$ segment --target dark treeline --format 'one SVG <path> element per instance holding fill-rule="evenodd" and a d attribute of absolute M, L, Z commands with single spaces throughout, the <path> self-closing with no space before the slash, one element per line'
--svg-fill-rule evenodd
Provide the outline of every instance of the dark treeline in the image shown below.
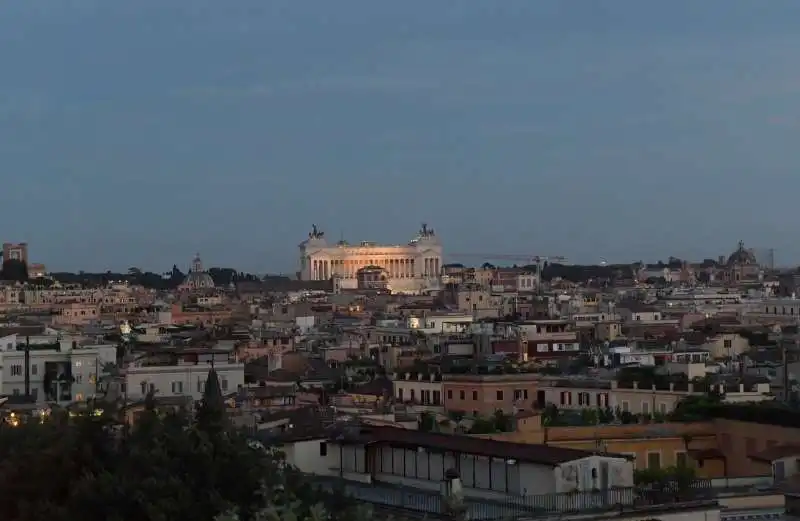
<path fill-rule="evenodd" d="M 545 263 L 542 272 L 542 279 L 546 281 L 551 281 L 554 279 L 561 279 L 577 283 L 591 281 L 591 280 L 612 282 L 621 279 L 628 279 L 632 278 L 634 274 L 632 265 L 628 264 L 620 265 L 568 265 L 553 263 L 551 264 Z M 532 271 L 536 272 L 537 266 L 531 266 Z"/>
<path fill-rule="evenodd" d="M 50 279 L 29 279 L 27 269 L 24 263 L 14 260 L 6 260 L 2 265 L 0 272 L 0 280 L 24 282 L 29 282 L 46 287 L 52 285 L 54 280 L 62 284 L 78 284 L 89 287 L 102 287 L 110 282 L 121 281 L 154 289 L 165 290 L 176 289 L 185 279 L 186 275 L 175 265 L 165 274 L 143 271 L 137 268 L 131 268 L 125 273 L 108 271 L 103 273 L 77 272 L 58 272 L 50 273 Z M 213 267 L 207 271 L 217 287 L 224 287 L 236 282 L 260 280 L 257 276 L 230 268 Z"/>

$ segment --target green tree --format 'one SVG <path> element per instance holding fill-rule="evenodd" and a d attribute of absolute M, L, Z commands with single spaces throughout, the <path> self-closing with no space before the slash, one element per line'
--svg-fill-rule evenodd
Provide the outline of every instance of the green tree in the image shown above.
<path fill-rule="evenodd" d="M 493 416 L 493 420 L 495 432 L 510 432 L 513 428 L 513 418 L 509 415 L 505 414 L 502 410 L 499 409 L 495 411 Z"/>
<path fill-rule="evenodd" d="M 241 521 L 269 519 L 275 509 L 281 513 L 279 519 L 287 518 L 289 512 L 298 520 L 314 519 L 324 508 L 329 520 L 340 521 L 365 519 L 356 509 L 356 504 L 339 491 L 336 495 L 316 489 L 296 470 L 286 465 L 279 452 L 258 444 L 220 419 L 212 383 L 194 419 L 188 410 L 159 414 L 154 397 L 149 397 L 145 409 L 131 428 L 120 428 L 119 422 L 109 415 L 72 417 L 55 411 L 46 422 L 30 421 L 13 428 L 4 421 L 0 424 L 0 510 L 8 521 L 74 521 L 80 519 L 179 521 L 208 521 L 235 518 Z"/>
<path fill-rule="evenodd" d="M 210 434 L 217 434 L 223 431 L 226 426 L 226 412 L 219 379 L 215 369 L 212 368 L 208 373 L 204 388 L 203 396 L 197 409 L 196 418 L 198 428 Z"/>
<path fill-rule="evenodd" d="M 491 434 L 496 432 L 495 423 L 493 418 L 476 417 L 473 421 L 472 425 L 469 431 L 470 434 Z"/>
<path fill-rule="evenodd" d="M 542 426 L 546 427 L 549 426 L 553 426 L 558 424 L 561 414 L 558 408 L 555 404 L 547 404 L 542 412 L 541 417 Z"/>
<path fill-rule="evenodd" d="M 670 416 L 670 420 L 686 422 L 707 420 L 710 417 L 709 412 L 711 408 L 718 407 L 723 401 L 723 396 L 716 392 L 710 392 L 704 395 L 690 395 L 684 398 L 678 403 Z"/>

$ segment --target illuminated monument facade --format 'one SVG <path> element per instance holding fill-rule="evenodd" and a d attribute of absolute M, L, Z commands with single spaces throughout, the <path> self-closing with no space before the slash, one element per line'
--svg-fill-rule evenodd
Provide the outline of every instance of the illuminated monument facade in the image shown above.
<path fill-rule="evenodd" d="M 300 280 L 327 280 L 337 276 L 339 280 L 339 287 L 343 289 L 354 289 L 358 287 L 364 271 L 375 272 L 378 268 L 384 275 L 386 289 L 396 293 L 416 293 L 438 286 L 443 254 L 442 247 L 433 229 L 423 224 L 416 237 L 405 245 L 380 245 L 372 242 L 364 241 L 356 245 L 341 241 L 332 245 L 328 244 L 325 238 L 325 234 L 314 225 L 306 240 L 300 244 Z"/>

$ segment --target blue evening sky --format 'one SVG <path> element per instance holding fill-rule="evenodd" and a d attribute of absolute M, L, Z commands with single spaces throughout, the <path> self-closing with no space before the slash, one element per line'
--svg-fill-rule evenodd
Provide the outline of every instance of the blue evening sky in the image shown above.
<path fill-rule="evenodd" d="M 673 255 L 699 259 L 732 251 L 740 238 L 753 247 L 774 248 L 779 263 L 800 261 L 795 215 L 800 178 L 800 0 L 588 0 L 400 1 L 352 0 L 4 0 L 0 6 L 0 240 L 30 242 L 32 258 L 56 270 L 123 270 L 132 265 L 161 272 L 177 262 L 184 269 L 197 250 L 207 263 L 260 272 L 294 271 L 297 245 L 315 222 L 333 239 L 403 242 L 411 238 L 424 220 L 434 227 L 449 252 L 563 255 L 576 262 L 655 260 Z"/>

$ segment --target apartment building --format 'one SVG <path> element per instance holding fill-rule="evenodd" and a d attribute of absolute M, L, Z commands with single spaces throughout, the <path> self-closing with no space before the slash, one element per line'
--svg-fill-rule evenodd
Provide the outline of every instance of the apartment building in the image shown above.
<path fill-rule="evenodd" d="M 475 316 L 469 313 L 455 312 L 450 313 L 429 313 L 422 317 L 412 316 L 408 318 L 408 325 L 409 329 L 417 330 L 422 333 L 430 334 L 443 333 L 460 333 L 468 330 L 475 319 Z"/>
<path fill-rule="evenodd" d="M 523 321 L 518 324 L 518 330 L 522 333 L 529 343 L 533 343 L 540 342 L 544 343 L 551 342 L 559 342 L 572 343 L 578 340 L 578 333 L 573 324 L 570 320 L 529 320 Z"/>
<path fill-rule="evenodd" d="M 65 304 L 54 306 L 54 314 L 51 320 L 54 325 L 66 325 L 77 326 L 89 324 L 97 321 L 100 316 L 100 308 L 99 304 L 78 303 Z"/>
<path fill-rule="evenodd" d="M 489 288 L 472 283 L 464 284 L 448 289 L 443 292 L 443 296 L 446 302 L 462 312 L 467 313 L 476 318 L 497 318 L 505 315 L 504 303 L 506 302 L 501 293 L 492 292 Z"/>
<path fill-rule="evenodd" d="M 230 351 L 215 349 L 188 349 L 175 353 L 161 354 L 153 353 L 134 362 L 123 370 L 124 386 L 121 391 L 131 400 L 142 399 L 152 390 L 158 397 L 189 396 L 195 400 L 201 399 L 208 373 L 212 366 L 217 372 L 223 394 L 233 393 L 244 388 L 244 364 L 233 361 Z"/>
<path fill-rule="evenodd" d="M 503 506 L 492 513 L 492 518 L 508 517 L 507 498 L 517 502 L 533 495 L 601 490 L 633 486 L 633 466 L 628 458 L 621 455 L 539 445 L 514 443 L 463 436 L 434 433 L 384 426 L 371 426 L 350 432 L 317 431 L 313 434 L 288 431 L 275 441 L 281 444 L 288 462 L 304 472 L 324 476 L 336 476 L 370 485 L 373 494 L 387 484 L 411 486 L 438 492 L 444 481 L 458 480 L 466 497 Z M 551 504 L 559 508 L 560 497 L 553 497 Z M 459 469 L 458 477 L 453 477 L 449 469 Z"/>
<path fill-rule="evenodd" d="M 692 454 L 717 449 L 717 432 L 713 422 L 575 426 L 544 426 L 539 414 L 532 413 L 517 423 L 518 429 L 514 432 L 489 435 L 493 439 L 521 443 L 539 444 L 584 450 L 595 450 L 625 455 L 632 459 L 637 470 L 685 465 L 693 467 L 699 478 L 716 478 L 725 476 L 723 465 L 718 461 L 704 461 L 702 466 L 692 461 Z"/>
<path fill-rule="evenodd" d="M 511 414 L 521 410 L 530 410 L 535 404 L 538 374 L 521 372 L 505 374 L 443 374 L 442 379 L 442 387 L 445 408 L 449 411 L 456 411 L 475 416 L 488 416 L 499 410 L 507 414 Z"/>
<path fill-rule="evenodd" d="M 796 324 L 800 316 L 800 299 L 792 297 L 793 298 L 775 298 L 760 300 L 746 301 L 742 313 L 742 321 L 745 323 L 765 323 Z"/>
<path fill-rule="evenodd" d="M 617 307 L 617 312 L 624 322 L 656 322 L 664 319 L 665 318 L 661 310 L 654 306 L 649 306 L 637 303 L 631 303 L 623 305 L 622 304 Z"/>
<path fill-rule="evenodd" d="M 538 404 L 553 404 L 562 409 L 603 408 L 608 407 L 635 414 L 667 414 L 673 411 L 682 399 L 690 395 L 702 395 L 714 390 L 724 394 L 727 402 L 751 402 L 771 400 L 769 383 L 757 381 L 733 383 L 722 383 L 710 386 L 692 383 L 644 384 L 633 382 L 591 379 L 561 379 L 541 380 L 536 387 L 536 399 Z"/>
<path fill-rule="evenodd" d="M 394 372 L 391 377 L 393 388 L 393 394 L 397 402 L 425 405 L 438 406 L 444 405 L 442 375 L 435 371 L 419 370 L 404 372 Z"/>
<path fill-rule="evenodd" d="M 0 339 L 0 387 L 3 395 L 24 395 L 26 391 L 26 364 L 27 368 L 28 387 L 31 398 L 35 400 L 61 403 L 80 402 L 94 397 L 98 392 L 98 381 L 105 367 L 116 362 L 116 346 L 108 344 L 103 345 L 37 344 L 31 344 L 27 354 L 23 345 L 18 342 L 15 334 Z"/>
<path fill-rule="evenodd" d="M 168 315 L 169 321 L 175 325 L 199 325 L 210 326 L 223 323 L 231 319 L 232 310 L 221 306 L 209 308 L 208 307 L 174 304 L 171 309 Z"/>

